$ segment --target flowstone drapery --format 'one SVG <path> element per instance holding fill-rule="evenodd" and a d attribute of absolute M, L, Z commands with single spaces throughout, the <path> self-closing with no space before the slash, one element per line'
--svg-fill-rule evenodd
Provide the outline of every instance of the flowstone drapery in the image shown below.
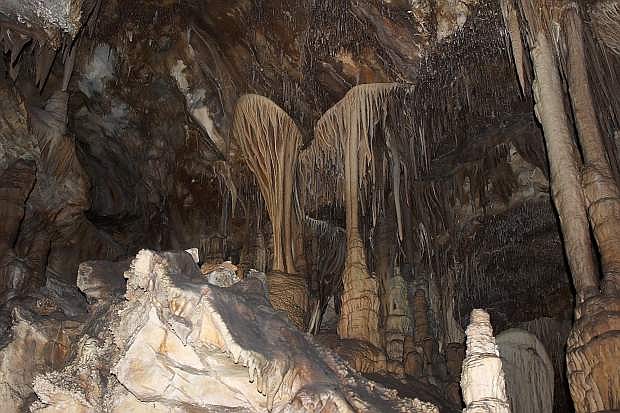
<path fill-rule="evenodd" d="M 502 332 L 495 338 L 498 347 L 506 382 L 506 388 L 512 413 L 527 413 L 532 412 L 549 413 L 553 412 L 554 371 L 552 362 L 543 345 L 536 336 L 521 329 L 510 329 Z"/>
<path fill-rule="evenodd" d="M 273 261 L 272 272 L 268 276 L 269 290 L 273 307 L 285 310 L 293 322 L 300 328 L 304 328 L 308 292 L 305 276 L 297 274 L 297 266 L 302 255 L 301 226 L 294 205 L 295 175 L 298 155 L 302 142 L 302 137 L 295 123 L 283 110 L 270 100 L 264 97 L 250 94 L 242 96 L 238 101 L 235 110 L 232 133 L 237 139 L 249 168 L 254 175 L 262 193 L 271 222 L 273 231 Z"/>
<path fill-rule="evenodd" d="M 246 159 L 248 166 L 256 178 L 272 223 L 274 251 L 273 270 L 293 274 L 297 272 L 294 257 L 293 242 L 295 217 L 293 207 L 294 178 L 299 150 L 302 144 L 301 134 L 292 119 L 280 108 L 267 98 L 256 95 L 244 95 L 238 100 L 233 121 L 233 134 L 237 139 Z"/>

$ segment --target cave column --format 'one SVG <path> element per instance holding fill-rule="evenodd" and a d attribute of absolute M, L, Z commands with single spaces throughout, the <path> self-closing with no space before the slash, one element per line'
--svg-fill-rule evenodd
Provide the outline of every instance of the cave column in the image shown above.
<path fill-rule="evenodd" d="M 620 409 L 620 371 L 616 365 L 620 355 L 620 298 L 618 294 L 618 272 L 620 260 L 620 249 L 618 241 L 618 189 L 613 177 L 596 116 L 594 103 L 588 79 L 583 29 L 576 5 L 550 10 L 548 5 L 518 1 L 529 46 L 535 77 L 532 87 L 536 103 L 535 110 L 542 125 L 550 167 L 552 195 L 558 210 L 565 248 L 577 294 L 574 323 L 567 341 L 566 354 L 568 379 L 576 413 L 612 411 Z M 565 98 L 570 100 L 584 162 L 582 176 L 579 169 L 579 153 L 572 139 Z M 551 41 L 550 26 L 558 24 L 551 19 L 558 10 L 565 15 L 558 20 L 565 44 L 556 51 Z M 593 256 L 594 249 L 589 235 L 590 225 L 596 239 L 604 276 L 602 295 L 599 286 L 599 272 Z M 508 25 L 514 52 L 517 56 L 521 39 L 520 30 L 510 30 L 515 25 Z M 511 0 L 502 3 L 505 19 L 511 19 L 518 15 Z M 558 63 L 559 59 L 564 63 L 563 67 L 568 86 L 569 96 L 565 96 Z"/>
<path fill-rule="evenodd" d="M 345 191 L 347 250 L 343 280 L 344 292 L 343 290 L 341 311 L 338 326 L 339 337 L 357 339 L 369 342 L 377 347 L 382 348 L 382 342 L 379 332 L 379 310 L 378 285 L 376 278 L 370 277 L 366 259 L 365 245 L 361 237 L 359 219 L 359 166 L 358 155 L 360 143 L 360 137 L 358 133 L 348 132 L 345 138 L 344 153 L 344 162 L 345 174 L 344 179 Z"/>
<path fill-rule="evenodd" d="M 593 254 L 588 221 L 585 208 L 585 201 L 581 185 L 581 179 L 578 167 L 580 161 L 578 152 L 571 135 L 568 118 L 565 109 L 560 76 L 554 55 L 554 49 L 546 33 L 540 29 L 531 40 L 530 53 L 532 59 L 535 77 L 532 87 L 535 99 L 535 113 L 542 125 L 550 168 L 551 192 L 559 217 L 566 253 L 579 301 L 580 303 L 598 292 L 597 272 Z"/>
<path fill-rule="evenodd" d="M 605 293 L 616 294 L 620 293 L 620 192 L 613 176 L 596 114 L 587 71 L 584 36 L 581 18 L 576 4 L 571 4 L 565 9 L 562 27 L 565 37 L 566 71 L 570 98 L 584 161 L 582 181 L 588 215 L 600 254 L 604 278 L 602 288 Z"/>
<path fill-rule="evenodd" d="M 558 209 L 566 251 L 577 292 L 576 319 L 567 341 L 567 370 L 570 389 L 577 413 L 606 411 L 620 408 L 620 371 L 617 367 L 617 361 L 620 354 L 620 301 L 617 296 L 602 296 L 599 291 L 598 274 L 592 254 L 593 249 L 589 242 L 589 228 L 586 213 L 586 201 L 577 170 L 577 151 L 570 137 L 558 69 L 554 61 L 553 50 L 546 35 L 539 33 L 531 53 L 537 80 L 533 87 L 536 100 L 536 112 L 543 126 L 551 172 L 552 193 Z M 595 214 L 593 226 L 605 222 L 608 210 L 602 205 L 602 212 L 595 206 L 589 209 L 590 215 Z M 603 236 L 604 243 L 613 243 L 613 238 L 605 238 L 605 224 L 597 229 L 597 237 Z M 597 189 L 586 182 L 586 194 L 597 196 Z M 581 128 L 586 128 L 584 121 L 588 118 L 582 113 L 576 116 L 581 117 Z M 597 169 L 591 164 L 585 168 L 591 173 Z M 590 149 L 597 153 L 596 145 L 589 141 Z M 613 248 L 607 247 L 606 253 L 613 253 Z M 591 152 L 585 161 L 592 160 Z"/>

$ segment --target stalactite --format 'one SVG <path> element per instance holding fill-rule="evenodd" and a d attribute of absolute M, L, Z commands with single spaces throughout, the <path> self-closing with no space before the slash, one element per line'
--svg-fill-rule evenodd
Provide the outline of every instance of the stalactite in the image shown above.
<path fill-rule="evenodd" d="M 619 35 L 620 31 L 620 4 L 616 1 L 599 1 L 592 8 L 591 17 L 592 15 L 592 24 L 597 35 L 605 45 L 618 55 L 620 55 L 620 39 Z"/>
<path fill-rule="evenodd" d="M 66 92 L 74 64 L 76 50 L 79 46 L 81 37 L 87 32 L 92 36 L 92 29 L 98 20 L 101 4 L 101 0 L 86 2 L 78 2 L 74 4 L 84 8 L 71 16 L 66 16 L 46 21 L 45 13 L 32 17 L 40 23 L 33 24 L 26 18 L 20 17 L 17 24 L 4 19 L 0 24 L 0 45 L 4 44 L 4 52 L 10 52 L 9 74 L 13 80 L 16 80 L 21 68 L 21 62 L 26 56 L 31 55 L 34 68 L 34 82 L 41 92 L 46 84 L 55 61 L 59 61 L 64 67 L 62 90 Z M 11 14 L 11 8 L 16 6 L 8 3 L 2 12 Z M 46 7 L 42 3 L 37 8 Z"/>
<path fill-rule="evenodd" d="M 441 290 L 442 317 L 443 337 L 440 344 L 450 346 L 451 343 L 461 343 L 464 341 L 465 335 L 460 323 L 455 319 L 454 312 L 456 304 L 455 300 L 457 276 L 453 273 L 456 269 L 445 271 L 446 276 L 443 284 Z M 451 264 L 456 265 L 456 263 Z"/>

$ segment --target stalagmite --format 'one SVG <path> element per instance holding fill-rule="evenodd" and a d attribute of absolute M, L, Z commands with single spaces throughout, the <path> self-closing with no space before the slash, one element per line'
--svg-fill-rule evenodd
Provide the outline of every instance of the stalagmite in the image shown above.
<path fill-rule="evenodd" d="M 232 133 L 237 139 L 246 159 L 247 164 L 258 182 L 272 224 L 273 234 L 273 260 L 272 273 L 267 276 L 274 307 L 285 310 L 298 327 L 304 328 L 308 291 L 305 276 L 297 274 L 297 263 L 295 258 L 301 255 L 298 239 L 302 227 L 299 223 L 299 216 L 294 207 L 295 174 L 299 150 L 302 144 L 302 137 L 295 123 L 285 112 L 269 99 L 256 95 L 244 95 L 238 100 L 235 110 Z"/>
<path fill-rule="evenodd" d="M 385 339 L 385 349 L 388 360 L 387 365 L 388 371 L 397 374 L 403 374 L 404 340 L 406 335 L 411 334 L 411 318 L 409 312 L 408 286 L 400 271 L 400 266 L 396 264 L 396 257 L 398 253 L 397 242 L 397 232 L 394 223 L 394 212 L 392 207 L 386 206 L 384 213 L 378 218 L 374 230 L 373 242 L 374 246 L 375 272 L 380 283 L 380 295 L 382 322 Z"/>
<path fill-rule="evenodd" d="M 542 344 L 535 335 L 519 329 L 510 329 L 502 332 L 496 338 L 506 382 L 506 388 L 511 409 L 513 413 L 528 413 L 532 412 L 545 413 L 551 413 L 553 409 L 554 371 L 551 360 Z"/>
<path fill-rule="evenodd" d="M 428 304 L 425 291 L 421 289 L 417 289 L 414 294 L 414 301 L 413 305 L 414 309 L 414 334 L 416 341 L 420 343 L 431 337 L 428 316 Z"/>
<path fill-rule="evenodd" d="M 404 373 L 410 376 L 417 377 L 423 376 L 425 364 L 424 361 L 424 356 L 422 348 L 416 345 L 415 338 L 412 336 L 406 336 L 403 344 L 404 366 Z"/>
<path fill-rule="evenodd" d="M 574 404 L 576 413 L 604 412 L 620 410 L 620 370 L 617 365 L 620 358 L 620 297 L 598 295 L 581 304 L 577 309 L 577 318 L 569 334 L 566 350 L 567 371 L 570 389 Z"/>
<path fill-rule="evenodd" d="M 448 397 L 454 404 L 459 405 L 462 403 L 461 392 L 459 382 L 461 375 L 463 361 L 465 357 L 465 353 L 466 349 L 464 343 L 448 343 L 445 350 L 447 374 L 448 372 L 448 380 L 447 391 Z"/>
<path fill-rule="evenodd" d="M 502 364 L 492 331 L 489 315 L 486 311 L 479 309 L 474 309 L 471 313 L 469 326 L 466 331 L 467 341 L 466 357 L 464 361 L 461 376 L 461 385 L 463 397 L 466 406 L 463 413 L 510 413 L 510 408 L 506 394 L 506 389 Z"/>
<path fill-rule="evenodd" d="M 376 126 L 386 117 L 386 99 L 397 86 L 396 84 L 365 84 L 351 89 L 344 98 L 324 114 L 317 124 L 315 130 L 315 140 L 310 150 L 316 164 L 335 164 L 344 161 L 344 202 L 346 210 L 347 255 L 343 277 L 344 288 L 338 332 L 341 337 L 367 341 L 378 347 L 383 347 L 383 341 L 379 334 L 379 304 L 377 279 L 370 274 L 367 267 L 365 247 L 360 231 L 360 189 L 365 187 L 368 181 L 367 170 L 372 164 L 371 144 Z"/>
<path fill-rule="evenodd" d="M 390 278 L 386 286 L 387 306 L 387 314 L 384 327 L 385 331 L 385 346 L 388 359 L 388 370 L 398 374 L 403 371 L 402 365 L 404 353 L 404 343 L 405 337 L 411 330 L 411 321 L 408 315 L 407 285 L 402 276 L 398 274 Z M 396 363 L 390 363 L 391 360 Z"/>
<path fill-rule="evenodd" d="M 424 374 L 429 376 L 432 375 L 431 367 L 436 351 L 436 343 L 431 332 L 428 301 L 426 296 L 426 292 L 422 289 L 417 289 L 414 294 L 413 301 L 413 321 L 414 325 L 413 329 L 414 333 L 415 343 L 418 348 L 422 349 L 423 353 L 424 367 Z"/>

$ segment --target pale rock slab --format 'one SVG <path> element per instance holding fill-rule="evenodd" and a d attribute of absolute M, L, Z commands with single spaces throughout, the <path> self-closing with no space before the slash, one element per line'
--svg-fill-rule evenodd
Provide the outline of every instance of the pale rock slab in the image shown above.
<path fill-rule="evenodd" d="M 194 247 L 195 248 L 191 248 L 184 251 L 189 254 L 190 254 L 193 260 L 196 264 L 198 264 L 200 260 L 198 248 Z"/>
<path fill-rule="evenodd" d="M 36 376 L 34 388 L 40 400 L 32 406 L 32 411 L 41 412 L 175 412 L 323 412 L 401 411 L 438 413 L 437 407 L 429 403 L 398 397 L 396 393 L 360 376 L 338 357 L 315 344 L 270 305 L 265 289 L 266 281 L 259 276 L 252 276 L 225 289 L 207 283 L 189 254 L 182 252 L 155 253 L 144 249 L 135 258 L 125 276 L 128 280 L 124 302 L 99 303 L 91 309 L 96 312 L 80 342 L 76 358 L 62 370 Z"/>

